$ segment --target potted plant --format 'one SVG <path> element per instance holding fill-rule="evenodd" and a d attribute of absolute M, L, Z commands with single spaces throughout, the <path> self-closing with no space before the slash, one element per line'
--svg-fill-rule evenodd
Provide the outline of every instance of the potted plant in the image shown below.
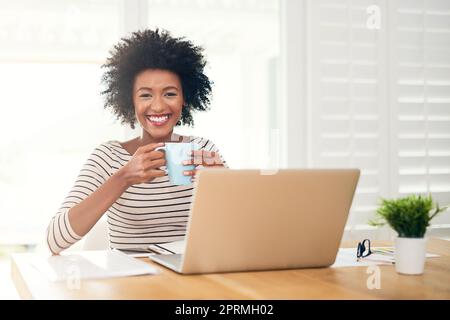
<path fill-rule="evenodd" d="M 431 220 L 439 213 L 446 210 L 447 207 L 440 208 L 437 202 L 434 206 L 431 195 L 425 196 L 420 196 L 413 195 L 403 198 L 390 200 L 382 199 L 381 205 L 377 210 L 377 218 L 368 223 L 373 226 L 381 226 L 387 223 L 399 234 L 395 241 L 395 267 L 397 272 L 403 274 L 423 274 L 426 254 L 426 241 L 425 234 Z"/>

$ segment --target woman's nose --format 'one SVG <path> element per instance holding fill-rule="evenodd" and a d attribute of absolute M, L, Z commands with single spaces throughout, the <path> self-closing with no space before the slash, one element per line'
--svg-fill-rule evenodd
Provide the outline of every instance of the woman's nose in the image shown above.
<path fill-rule="evenodd" d="M 165 110 L 165 106 L 163 100 L 160 98 L 155 98 L 153 101 L 153 102 L 150 109 L 155 113 L 157 113 L 161 112 Z"/>

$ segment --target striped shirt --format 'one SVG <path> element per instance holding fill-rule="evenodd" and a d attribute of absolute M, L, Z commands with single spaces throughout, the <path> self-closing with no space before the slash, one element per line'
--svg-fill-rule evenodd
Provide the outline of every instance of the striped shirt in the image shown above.
<path fill-rule="evenodd" d="M 112 205 L 106 212 L 109 235 L 110 248 L 125 249 L 144 248 L 151 244 L 165 243 L 184 239 L 193 191 L 193 186 L 177 186 L 170 183 L 167 174 L 162 177 L 157 177 L 150 182 L 130 186 Z M 52 253 L 56 254 L 69 247 L 82 238 L 72 229 L 68 217 L 69 210 L 86 198 L 102 185 L 105 181 L 126 164 L 133 157 L 121 145 L 118 141 L 108 141 L 95 148 L 83 166 L 74 185 L 58 211 L 51 220 L 47 229 L 47 245 Z M 211 141 L 200 137 L 190 136 L 189 141 L 197 144 L 200 150 L 219 151 Z M 171 139 L 180 137 L 174 133 Z M 225 167 L 228 167 L 225 161 L 221 158 Z M 161 169 L 167 169 L 163 165 Z"/>

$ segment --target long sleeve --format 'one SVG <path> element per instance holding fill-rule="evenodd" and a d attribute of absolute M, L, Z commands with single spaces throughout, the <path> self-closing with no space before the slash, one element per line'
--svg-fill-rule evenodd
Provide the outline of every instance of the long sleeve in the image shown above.
<path fill-rule="evenodd" d="M 72 228 L 68 217 L 68 213 L 70 209 L 85 199 L 102 185 L 111 175 L 111 168 L 114 162 L 112 158 L 110 149 L 103 143 L 93 151 L 83 166 L 72 188 L 54 217 L 51 220 L 47 228 L 46 237 L 48 247 L 52 254 L 57 254 L 80 240 L 82 237 L 76 234 Z"/>

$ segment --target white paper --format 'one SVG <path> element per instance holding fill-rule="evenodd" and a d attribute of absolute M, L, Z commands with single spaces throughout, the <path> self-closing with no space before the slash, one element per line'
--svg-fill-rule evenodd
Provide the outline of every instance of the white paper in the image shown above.
<path fill-rule="evenodd" d="M 70 278 L 79 277 L 79 279 L 95 279 L 117 277 L 133 276 L 147 274 L 157 274 L 158 270 L 142 261 L 137 260 L 117 251 L 105 250 L 97 251 L 85 251 L 65 253 L 58 256 L 42 256 L 34 258 L 30 264 L 52 281 L 61 281 Z"/>
<path fill-rule="evenodd" d="M 163 244 L 154 245 L 150 245 L 149 248 L 152 250 L 157 252 L 161 254 L 183 254 L 185 250 L 185 244 L 186 244 L 185 240 L 179 240 L 181 241 L 177 241 Z"/>
<path fill-rule="evenodd" d="M 126 256 L 137 258 L 148 257 L 153 254 L 155 254 L 149 249 L 139 249 L 141 248 L 133 249 L 115 249 L 114 247 L 113 251 L 118 251 L 122 253 L 128 255 Z"/>
<path fill-rule="evenodd" d="M 161 254 L 180 254 L 184 253 L 185 249 L 185 240 L 178 241 L 161 244 L 156 244 L 150 245 L 146 248 L 142 248 L 120 249 L 113 249 L 125 254 L 131 257 L 149 257 L 150 255 Z"/>
<path fill-rule="evenodd" d="M 371 250 L 375 252 L 367 257 L 358 260 L 356 257 L 356 248 L 339 248 L 336 259 L 335 263 L 331 266 L 332 268 L 339 267 L 367 266 L 376 265 L 393 265 L 395 262 L 395 257 L 393 247 L 372 247 Z M 439 257 L 439 255 L 427 253 L 426 256 L 428 258 Z"/>

